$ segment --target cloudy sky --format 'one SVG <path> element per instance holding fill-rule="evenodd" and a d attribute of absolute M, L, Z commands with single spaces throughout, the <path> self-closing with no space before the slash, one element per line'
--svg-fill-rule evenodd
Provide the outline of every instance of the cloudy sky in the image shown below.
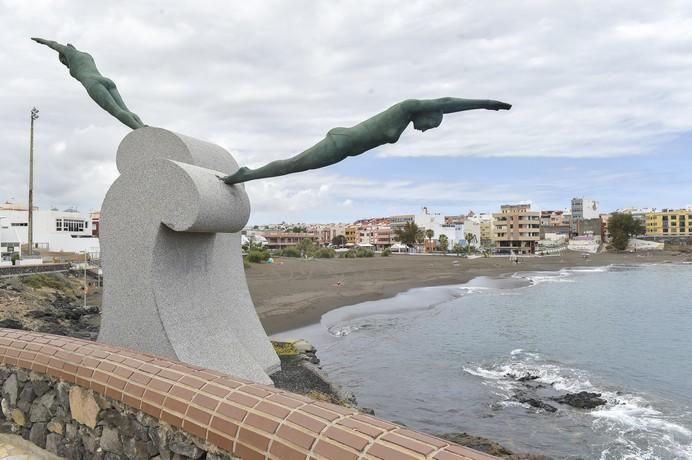
<path fill-rule="evenodd" d="M 98 107 L 58 61 L 56 53 L 29 40 L 30 35 L 49 38 L 92 53 L 101 72 L 115 81 L 127 105 L 147 123 L 223 145 L 243 164 L 253 167 L 302 152 L 335 126 L 351 126 L 404 99 L 450 96 L 502 100 L 514 104 L 510 112 L 476 111 L 447 115 L 439 128 L 422 133 L 409 128 L 399 141 L 322 170 L 247 183 L 254 211 L 250 223 L 351 221 L 358 218 L 411 212 L 424 204 L 447 213 L 495 210 L 501 203 L 529 201 L 542 208 L 564 208 L 573 196 L 595 197 L 606 210 L 629 206 L 682 207 L 692 203 L 692 2 L 641 1 L 603 2 L 503 1 L 261 2 L 154 2 L 26 1 L 0 1 L 0 200 L 26 201 L 29 111 L 35 104 L 40 110 L 35 139 L 35 200 L 40 207 L 98 209 L 108 187 L 118 175 L 114 158 L 118 143 L 129 130 Z"/>

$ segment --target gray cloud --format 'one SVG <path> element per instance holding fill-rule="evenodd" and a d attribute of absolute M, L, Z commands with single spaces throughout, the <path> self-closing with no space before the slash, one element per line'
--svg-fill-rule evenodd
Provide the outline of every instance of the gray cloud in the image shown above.
<path fill-rule="evenodd" d="M 28 40 L 35 35 L 71 43 L 93 54 L 102 72 L 116 81 L 128 105 L 148 123 L 225 145 L 243 163 L 253 166 L 297 153 L 320 139 L 330 127 L 352 125 L 402 99 L 447 96 L 503 99 L 515 105 L 509 114 L 480 111 L 448 116 L 439 129 L 425 133 L 407 131 L 398 144 L 377 149 L 373 156 L 611 156 L 649 152 L 662 142 L 692 128 L 692 59 L 689 53 L 692 36 L 692 5 L 685 2 L 464 2 L 439 0 L 400 2 L 209 2 L 179 3 L 119 2 L 95 6 L 93 2 L 0 2 L 2 90 L 0 97 L 0 153 L 2 157 L 0 198 L 25 197 L 29 109 L 36 104 L 42 112 L 37 125 L 37 201 L 42 205 L 97 207 L 117 174 L 113 161 L 118 142 L 128 131 L 93 103 L 52 51 Z M 337 178 L 326 171 L 249 185 L 255 210 L 269 220 L 294 206 L 317 213 L 348 203 L 343 212 L 360 213 L 359 201 L 378 190 L 366 180 Z M 415 186 L 392 190 L 415 202 L 430 196 L 444 197 L 447 184 Z M 503 199 L 515 196 L 498 188 Z M 470 189 L 464 199 L 475 199 Z"/>

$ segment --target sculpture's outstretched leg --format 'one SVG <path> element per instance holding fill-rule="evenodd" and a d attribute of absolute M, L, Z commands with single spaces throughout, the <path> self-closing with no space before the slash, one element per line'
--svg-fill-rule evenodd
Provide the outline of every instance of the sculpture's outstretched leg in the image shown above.
<path fill-rule="evenodd" d="M 102 108 L 115 117 L 127 126 L 133 129 L 137 129 L 143 127 L 144 125 L 139 118 L 128 110 L 124 110 L 116 100 L 109 89 L 103 84 L 99 82 L 92 84 L 86 88 L 88 93 Z"/>

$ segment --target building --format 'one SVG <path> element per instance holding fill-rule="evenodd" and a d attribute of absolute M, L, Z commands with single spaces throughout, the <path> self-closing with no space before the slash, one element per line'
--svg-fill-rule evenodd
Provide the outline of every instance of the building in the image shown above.
<path fill-rule="evenodd" d="M 91 232 L 92 236 L 99 238 L 100 216 L 100 211 L 92 211 L 91 213 L 90 211 L 91 227 Z"/>
<path fill-rule="evenodd" d="M 99 240 L 92 235 L 91 222 L 90 218 L 73 209 L 62 211 L 56 209 L 42 210 L 35 208 L 33 212 L 33 237 L 34 249 L 44 249 L 52 251 L 99 253 Z M 5 219 L 7 225 L 15 229 L 22 244 L 28 244 L 28 207 L 6 203 L 0 208 L 0 217 Z"/>
<path fill-rule="evenodd" d="M 347 244 L 354 245 L 358 242 L 359 233 L 359 229 L 357 225 L 347 225 L 345 228 L 345 235 L 347 243 Z"/>
<path fill-rule="evenodd" d="M 13 257 L 16 256 L 21 256 L 21 245 L 18 233 L 17 233 L 16 228 L 12 227 L 6 219 L 0 217 L 0 265 L 10 265 Z"/>
<path fill-rule="evenodd" d="M 396 232 L 396 230 L 406 225 L 406 223 L 415 223 L 415 217 L 412 213 L 407 215 L 402 215 L 390 216 L 388 219 L 390 227 L 392 232 Z"/>
<path fill-rule="evenodd" d="M 600 214 L 598 202 L 587 198 L 573 198 L 571 201 L 571 210 L 572 218 L 574 221 L 578 220 L 599 218 Z"/>
<path fill-rule="evenodd" d="M 368 226 L 359 227 L 359 237 L 356 244 L 363 246 L 371 246 L 375 248 L 375 250 L 381 250 L 390 247 L 392 244 L 393 233 L 389 225 L 372 225 Z"/>
<path fill-rule="evenodd" d="M 647 214 L 655 212 L 657 210 L 650 208 L 620 208 L 615 211 L 616 213 L 631 214 L 634 219 L 638 221 L 644 226 L 646 225 L 646 218 Z"/>
<path fill-rule="evenodd" d="M 651 212 L 646 215 L 646 227 L 645 225 L 646 236 L 667 237 L 688 237 L 692 236 L 692 208 L 675 210 L 671 209 L 664 209 L 660 211 Z"/>
<path fill-rule="evenodd" d="M 271 231 L 267 232 L 261 232 L 261 234 L 266 240 L 265 248 L 270 249 L 282 249 L 288 247 L 293 247 L 297 246 L 305 239 L 309 239 L 316 243 L 318 241 L 318 237 L 314 233 L 304 232 L 288 232 Z"/>
<path fill-rule="evenodd" d="M 501 205 L 501 212 L 493 214 L 495 252 L 502 254 L 534 254 L 540 237 L 540 212 L 531 211 L 530 204 L 519 204 L 517 205 Z"/>

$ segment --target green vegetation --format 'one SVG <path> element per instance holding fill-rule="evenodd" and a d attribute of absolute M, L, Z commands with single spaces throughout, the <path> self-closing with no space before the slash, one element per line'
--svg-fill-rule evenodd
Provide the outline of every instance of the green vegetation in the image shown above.
<path fill-rule="evenodd" d="M 38 274 L 22 278 L 23 284 L 34 289 L 50 288 L 51 289 L 62 290 L 66 288 L 66 283 L 62 277 L 53 276 L 44 274 Z"/>
<path fill-rule="evenodd" d="M 644 226 L 630 214 L 622 213 L 613 213 L 608 220 L 608 230 L 611 236 L 611 243 L 614 248 L 620 250 L 626 250 L 630 237 L 643 234 L 644 232 Z"/>
<path fill-rule="evenodd" d="M 332 239 L 331 244 L 335 246 L 341 247 L 346 245 L 347 244 L 347 240 L 345 236 L 343 235 L 337 235 Z"/>
<path fill-rule="evenodd" d="M 467 243 L 466 250 L 467 248 L 467 253 L 471 254 L 470 253 L 472 249 L 472 244 L 477 243 L 477 238 L 475 234 L 471 233 L 466 233 L 465 235 L 465 239 Z"/>
<path fill-rule="evenodd" d="M 349 250 L 341 255 L 342 258 L 352 258 L 373 257 L 374 253 L 372 250 L 364 248 L 357 248 Z"/>
<path fill-rule="evenodd" d="M 395 230 L 395 235 L 396 239 L 403 244 L 408 245 L 412 245 L 417 242 L 418 236 L 421 231 L 419 227 L 415 223 L 411 222 L 406 222 L 404 226 Z"/>
<path fill-rule="evenodd" d="M 441 251 L 445 253 L 447 252 L 449 241 L 448 242 L 448 237 L 445 235 L 440 235 L 438 238 L 438 246 Z"/>
<path fill-rule="evenodd" d="M 301 250 L 294 246 L 290 246 L 282 249 L 276 253 L 276 255 L 286 257 L 301 257 Z"/>
<path fill-rule="evenodd" d="M 392 249 L 386 248 L 383 250 L 382 250 L 380 255 L 383 257 L 387 257 L 391 255 L 392 251 L 390 250 Z"/>
<path fill-rule="evenodd" d="M 270 258 L 270 254 L 266 250 L 254 248 L 249 250 L 247 255 L 246 260 L 251 263 L 261 263 L 265 262 Z"/>
<path fill-rule="evenodd" d="M 289 230 L 289 232 L 294 233 L 305 233 L 307 232 L 307 228 L 303 226 L 294 226 L 293 228 Z"/>
<path fill-rule="evenodd" d="M 311 256 L 313 257 L 320 258 L 334 258 L 336 255 L 336 251 L 334 250 L 335 249 L 323 247 L 325 248 L 320 248 L 315 251 Z"/>
<path fill-rule="evenodd" d="M 16 265 L 16 261 L 19 260 L 20 257 L 19 254 L 13 254 L 11 258 L 11 262 L 13 266 Z"/>
<path fill-rule="evenodd" d="M 464 247 L 460 244 L 459 243 L 455 243 L 452 249 L 454 253 L 459 257 L 464 250 Z"/>

